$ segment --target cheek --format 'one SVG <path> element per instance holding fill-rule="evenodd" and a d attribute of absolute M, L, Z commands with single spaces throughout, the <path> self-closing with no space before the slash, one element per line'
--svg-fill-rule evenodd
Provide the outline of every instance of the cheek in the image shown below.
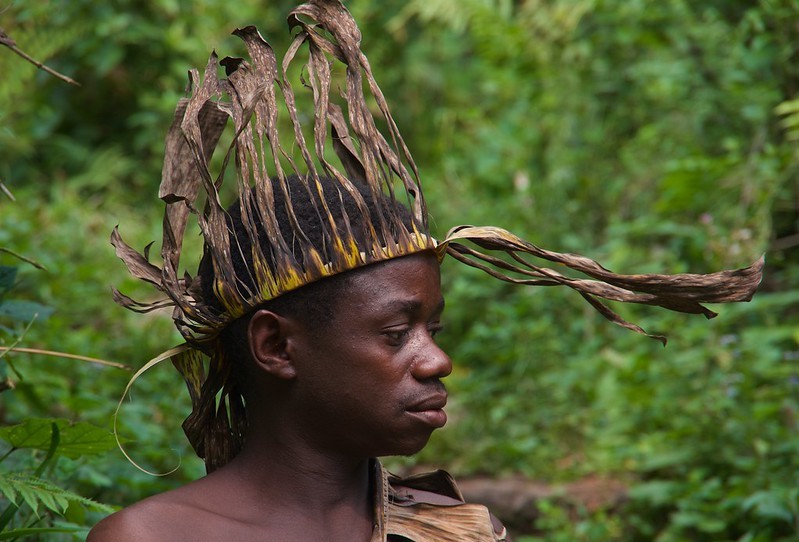
<path fill-rule="evenodd" d="M 383 336 L 377 334 L 357 333 L 347 330 L 340 330 L 338 335 L 321 337 L 304 345 L 300 355 L 302 366 L 298 367 L 298 378 L 296 384 L 304 396 L 318 404 L 323 402 L 328 409 L 335 410 L 358 408 L 367 410 L 379 408 L 383 412 L 390 409 L 400 409 L 404 390 L 412 380 L 411 374 L 412 358 L 387 345 Z"/>

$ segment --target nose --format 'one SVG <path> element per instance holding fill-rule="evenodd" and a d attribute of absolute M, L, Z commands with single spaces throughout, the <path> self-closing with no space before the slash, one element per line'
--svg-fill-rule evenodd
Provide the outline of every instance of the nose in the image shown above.
<path fill-rule="evenodd" d="M 412 374 L 417 380 L 440 379 L 450 375 L 452 371 L 452 362 L 448 355 L 429 337 L 424 348 L 420 350 L 412 366 Z"/>

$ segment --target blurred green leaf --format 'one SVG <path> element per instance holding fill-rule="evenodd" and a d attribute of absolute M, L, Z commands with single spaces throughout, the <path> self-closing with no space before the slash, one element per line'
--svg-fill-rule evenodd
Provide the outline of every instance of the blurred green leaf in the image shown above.
<path fill-rule="evenodd" d="M 16 279 L 18 268 L 13 266 L 0 266 L 0 297 L 13 287 Z"/>
<path fill-rule="evenodd" d="M 113 434 L 109 431 L 86 422 L 70 422 L 69 420 L 52 418 L 29 418 L 19 424 L 0 428 L 0 438 L 16 449 L 30 449 L 48 451 L 51 440 L 51 424 L 56 424 L 60 433 L 60 442 L 56 453 L 71 458 L 75 458 L 101 454 L 117 447 Z"/>
<path fill-rule="evenodd" d="M 6 318 L 18 322 L 29 322 L 34 319 L 41 320 L 45 320 L 51 315 L 54 309 L 39 303 L 30 301 L 10 299 L 0 301 L 0 318 Z"/>

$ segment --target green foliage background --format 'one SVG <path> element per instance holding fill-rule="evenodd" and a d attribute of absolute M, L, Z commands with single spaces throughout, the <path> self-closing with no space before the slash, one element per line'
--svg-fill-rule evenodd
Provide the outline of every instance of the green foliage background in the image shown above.
<path fill-rule="evenodd" d="M 539 540 L 799 541 L 799 281 L 797 172 L 799 111 L 799 4 L 792 0 L 664 0 L 352 0 L 347 4 L 362 27 L 365 49 L 422 172 L 437 233 L 461 223 L 501 225 L 544 247 L 583 253 L 623 272 L 701 272 L 746 265 L 766 252 L 766 279 L 752 304 L 718 308 L 722 316 L 712 321 L 624 306 L 622 314 L 671 337 L 668 348 L 612 326 L 570 292 L 514 288 L 447 261 L 444 266 L 447 329 L 440 339 L 458 366 L 450 380 L 452 421 L 418 457 L 397 461 L 397 467 L 416 463 L 442 465 L 459 475 L 517 473 L 558 483 L 594 473 L 620 479 L 631 485 L 630 499 L 621 510 L 565 514 L 559 507 L 542 506 Z M 135 247 L 159 238 L 161 208 L 157 203 L 163 138 L 191 67 L 202 67 L 212 47 L 224 55 L 242 54 L 228 32 L 254 22 L 279 52 L 290 39 L 283 20 L 294 2 L 138 0 L 43 0 L 12 2 L 0 15 L 0 25 L 25 51 L 82 83 L 74 89 L 37 70 L 3 48 L 0 54 L 0 178 L 18 201 L 0 201 L 0 246 L 34 258 L 47 268 L 42 272 L 0 252 L 0 264 L 19 270 L 13 288 L 0 299 L 44 303 L 54 312 L 25 331 L 28 321 L 1 316 L 0 341 L 98 357 L 137 367 L 179 340 L 167 315 L 130 315 L 110 302 L 110 285 L 143 298 L 150 293 L 127 277 L 106 239 L 116 223 Z M 51 478 L 79 495 L 121 506 L 201 475 L 178 428 L 187 407 L 179 377 L 164 366 L 138 382 L 119 420 L 128 451 L 146 468 L 164 472 L 183 461 L 176 474 L 156 479 L 138 472 L 116 451 L 89 458 L 63 456 L 49 466 Z M 34 418 L 68 418 L 106 428 L 130 372 L 66 360 L 9 353 L 0 360 L 0 369 L 17 387 L 2 394 L 0 422 L 7 426 Z M 47 450 L 16 450 L 0 468 L 22 472 L 37 465 Z M 86 515 L 66 518 L 78 525 L 91 525 L 102 513 L 89 508 Z"/>

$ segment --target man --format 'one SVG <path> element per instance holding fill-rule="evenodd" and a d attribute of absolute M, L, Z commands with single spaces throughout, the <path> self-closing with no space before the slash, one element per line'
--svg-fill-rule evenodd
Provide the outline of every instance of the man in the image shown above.
<path fill-rule="evenodd" d="M 434 251 L 426 250 L 328 277 L 277 297 L 229 325 L 219 341 L 233 367 L 232 384 L 243 396 L 246 413 L 246 437 L 240 451 L 230 461 L 199 481 L 148 499 L 107 518 L 91 531 L 89 542 L 115 541 L 358 540 L 507 540 L 503 527 L 481 506 L 464 504 L 455 486 L 443 471 L 405 481 L 388 476 L 375 457 L 416 453 L 426 444 L 433 430 L 446 424 L 446 391 L 441 381 L 452 369 L 451 361 L 435 342 L 444 306 L 439 283 L 439 261 Z M 321 249 L 324 226 L 303 191 L 294 190 L 294 208 L 307 236 Z M 231 240 L 247 238 L 238 205 L 230 209 Z M 339 211 L 338 198 L 353 202 L 337 192 L 333 179 L 320 179 L 330 207 Z M 200 265 L 204 293 L 213 299 L 213 267 L 208 257 Z M 242 250 L 232 259 L 239 271 L 252 266 Z M 302 180 L 290 176 L 289 184 L 297 186 Z M 376 220 L 378 211 L 370 205 L 370 216 Z M 338 223 L 342 222 L 342 212 L 334 212 Z M 275 207 L 285 209 L 280 196 Z M 411 216 L 399 209 L 409 223 Z M 284 228 L 288 217 L 282 214 Z"/>
<path fill-rule="evenodd" d="M 360 48 L 360 34 L 351 16 L 338 0 L 314 0 L 293 10 L 288 23 L 299 30 L 282 63 L 252 26 L 233 32 L 245 41 L 252 61 L 223 59 L 227 78 L 218 80 L 216 55 L 212 55 L 204 75 L 192 71 L 192 96 L 180 105 L 169 135 L 160 195 L 166 203 L 161 269 L 124 243 L 115 230 L 111 241 L 133 275 L 157 287 L 165 299 L 141 304 L 116 292 L 116 301 L 138 312 L 172 306 L 174 322 L 187 342 L 144 366 L 169 358 L 187 381 L 193 408 L 183 427 L 195 451 L 205 462 L 210 475 L 182 488 L 150 498 L 103 520 L 91 533 L 89 542 L 169 540 L 507 541 L 505 530 L 482 506 L 466 504 L 451 479 L 443 472 L 401 480 L 385 473 L 378 456 L 415 453 L 425 445 L 432 431 L 446 423 L 444 378 L 451 372 L 451 360 L 434 344 L 444 304 L 439 285 L 439 263 L 447 254 L 503 280 L 526 285 L 563 285 L 576 290 L 608 319 L 637 332 L 645 331 L 621 318 L 597 298 L 656 305 L 678 311 L 713 315 L 702 303 L 748 300 L 759 282 L 762 261 L 747 269 L 704 275 L 618 275 L 581 256 L 546 251 L 500 228 L 460 226 L 438 242 L 428 233 L 426 208 L 417 171 Z M 178 266 L 188 218 L 194 216 L 203 235 L 205 251 L 197 277 L 179 276 Z M 301 115 L 286 72 L 303 46 L 309 51 L 303 81 L 313 92 L 313 115 Z M 233 119 L 233 141 L 219 173 L 211 173 L 211 156 L 227 120 Z M 230 158 L 235 162 L 238 198 L 227 210 L 222 206 L 220 190 Z M 530 255 L 585 273 L 591 279 L 576 279 L 529 262 Z M 278 112 L 287 112 L 292 140 L 285 147 Z M 345 78 L 333 85 L 332 61 L 346 65 Z M 503 260 L 465 245 L 463 241 L 513 257 Z M 388 136 L 379 130 L 372 111 L 378 111 Z M 303 119 L 312 117 L 312 146 Z"/>

